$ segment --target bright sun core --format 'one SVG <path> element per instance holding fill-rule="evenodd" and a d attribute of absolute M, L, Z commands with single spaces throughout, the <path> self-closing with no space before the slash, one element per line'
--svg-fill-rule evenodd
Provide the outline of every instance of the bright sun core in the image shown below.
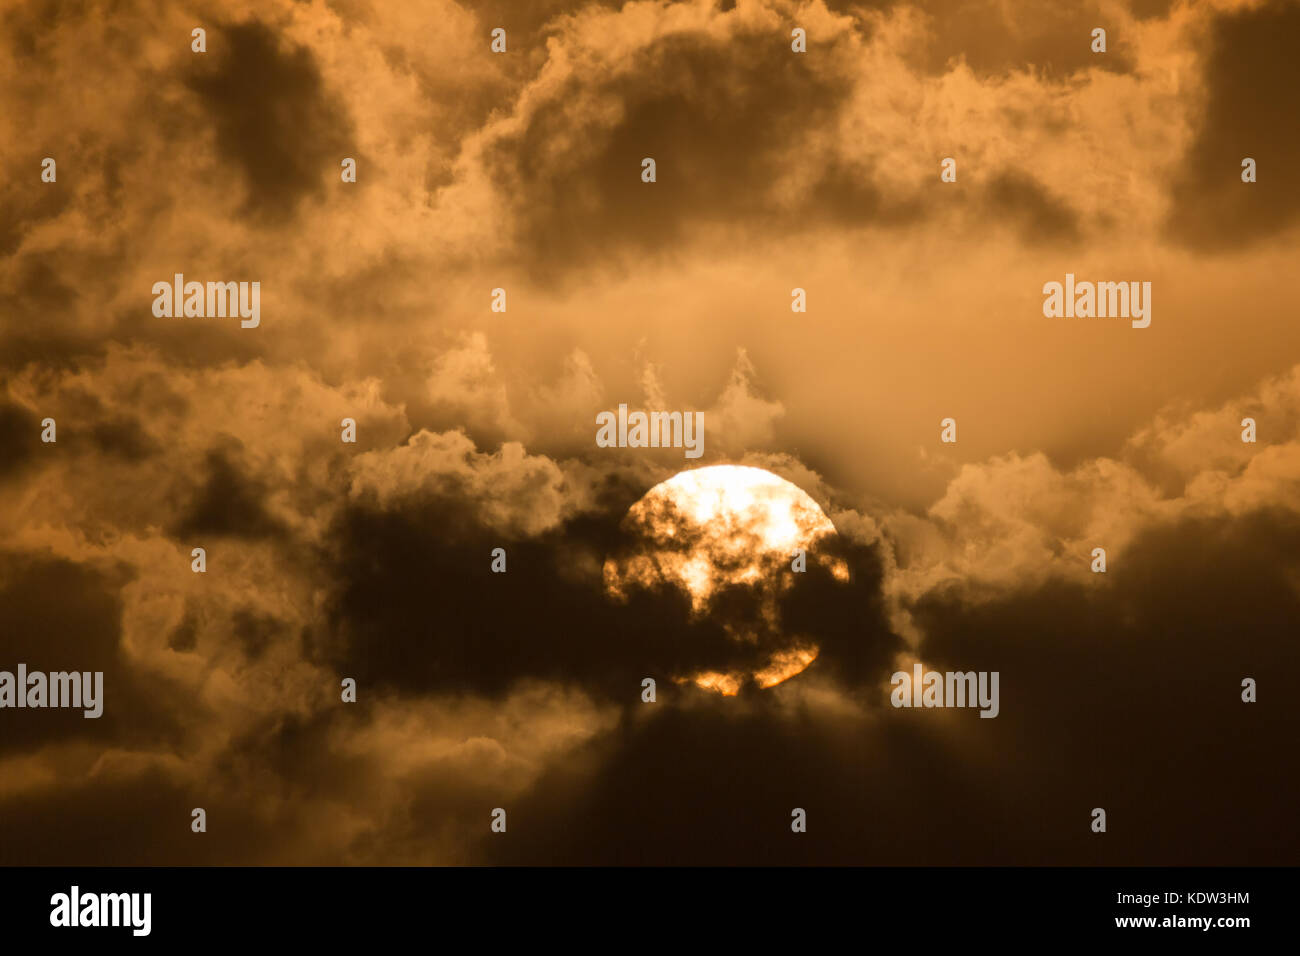
<path fill-rule="evenodd" d="M 642 546 L 628 557 L 607 560 L 604 569 L 605 588 L 612 597 L 625 598 L 632 589 L 668 582 L 680 587 L 690 598 L 694 614 L 708 615 L 715 595 L 724 588 L 742 585 L 752 592 L 767 639 L 779 634 L 783 646 L 773 651 L 762 665 L 748 672 L 722 673 L 711 671 L 676 676 L 680 680 L 727 695 L 736 694 L 748 679 L 763 687 L 774 686 L 803 671 L 817 657 L 818 647 L 808 639 L 782 633 L 777 598 L 794 583 L 792 569 L 797 551 L 805 552 L 807 562 L 820 562 L 839 580 L 848 580 L 848 568 L 842 559 L 816 554 L 817 544 L 835 534 L 835 527 L 813 499 L 795 484 L 757 467 L 719 465 L 685 471 L 651 488 L 629 511 L 624 523 L 635 535 Z M 760 642 L 752 626 L 740 627 L 723 621 L 729 635 L 737 641 Z"/>

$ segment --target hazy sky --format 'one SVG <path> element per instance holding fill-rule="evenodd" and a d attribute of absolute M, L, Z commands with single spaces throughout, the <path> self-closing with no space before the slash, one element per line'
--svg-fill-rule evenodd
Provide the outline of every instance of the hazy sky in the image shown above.
<path fill-rule="evenodd" d="M 1300 325 L 1297 320 L 1300 5 L 1290 2 L 958 2 L 401 2 L 13 3 L 0 17 L 0 631 L 0 669 L 104 671 L 105 713 L 0 709 L 0 860 L 10 863 L 478 863 L 483 862 L 1294 863 L 1300 550 Z M 704 664 L 741 611 L 727 601 L 703 617 L 671 586 L 614 602 L 601 581 L 629 505 L 681 468 L 724 463 L 764 466 L 805 489 L 834 522 L 849 582 L 815 568 L 782 599 L 782 619 L 822 648 L 812 668 L 774 689 L 721 698 L 662 678 Z M 1000 671 L 1001 715 L 889 707 L 889 673 L 918 659 L 938 669 Z M 596 414 L 619 406 L 704 411 L 704 453 L 596 447 Z M 154 315 L 152 286 L 175 276 L 260 283 L 260 321 Z M 1151 282 L 1151 322 L 1043 316 L 1043 284 L 1078 280 Z M 808 833 L 790 833 L 790 808 L 808 809 Z M 507 834 L 488 831 L 493 807 L 509 810 Z M 641 678 L 658 675 L 659 700 L 642 703 Z M 1107 834 L 1089 832 L 1094 806 L 1111 815 Z M 207 809 L 208 833 L 190 832 L 191 808 Z M 494 547 L 508 550 L 508 573 L 490 573 Z M 1241 702 L 1242 678 L 1258 680 L 1259 702 Z M 1107 549 L 1107 574 L 1089 571 L 1093 548 Z M 340 701 L 342 678 L 357 679 L 357 703 Z M 191 572 L 193 547 L 207 549 L 207 573 Z M 356 444 L 339 441 L 342 418 L 356 420 Z M 939 441 L 945 417 L 957 420 L 957 443 Z"/>

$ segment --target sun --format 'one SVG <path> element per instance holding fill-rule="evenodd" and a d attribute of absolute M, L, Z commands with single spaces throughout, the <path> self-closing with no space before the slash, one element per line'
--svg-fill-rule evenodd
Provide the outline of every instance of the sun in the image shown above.
<path fill-rule="evenodd" d="M 796 485 L 764 469 L 737 465 L 718 465 L 684 471 L 650 489 L 628 512 L 623 524 L 637 545 L 627 554 L 606 560 L 603 571 L 606 591 L 612 598 L 626 598 L 633 589 L 671 583 L 689 595 L 693 615 L 720 615 L 714 601 L 721 593 L 743 593 L 751 604 L 750 612 L 719 617 L 730 638 L 759 650 L 754 667 L 724 672 L 706 671 L 675 675 L 675 679 L 726 695 L 736 695 L 747 682 L 770 688 L 803 671 L 817 658 L 819 647 L 808 637 L 786 633 L 779 618 L 779 597 L 795 584 L 795 554 L 803 552 L 808 565 L 822 565 L 838 580 L 848 581 L 848 567 L 842 559 L 819 551 L 819 547 L 835 536 L 835 527 L 817 503 Z"/>

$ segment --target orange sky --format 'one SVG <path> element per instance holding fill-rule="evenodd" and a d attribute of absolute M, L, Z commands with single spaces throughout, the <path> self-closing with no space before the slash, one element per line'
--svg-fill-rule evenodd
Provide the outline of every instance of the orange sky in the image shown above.
<path fill-rule="evenodd" d="M 104 666 L 110 709 L 101 724 L 33 722 L 0 744 L 0 818 L 22 823 L 17 862 L 48 862 L 51 827 L 94 828 L 96 803 L 146 806 L 121 843 L 65 861 L 468 862 L 489 859 L 477 820 L 504 800 L 532 801 L 539 817 L 594 790 L 556 774 L 625 774 L 635 748 L 610 742 L 639 721 L 640 636 L 606 657 L 602 628 L 635 626 L 601 603 L 600 571 L 617 521 L 639 495 L 685 466 L 741 462 L 771 469 L 812 494 L 860 561 L 854 609 L 813 623 L 828 630 L 820 663 L 753 718 L 785 729 L 786 708 L 810 707 L 823 728 L 828 782 L 857 737 L 883 734 L 876 690 L 899 654 L 962 661 L 998 643 L 966 644 L 992 614 L 1029 641 L 1046 591 L 1093 595 L 1086 557 L 1100 542 L 1117 565 L 1146 554 L 1151 575 L 1186 579 L 1177 537 L 1195 526 L 1226 550 L 1269 555 L 1300 509 L 1300 328 L 1295 321 L 1298 7 L 1288 2 L 846 2 L 229 2 L 195 5 L 90 2 L 50 15 L 34 1 L 1 10 L 0 299 L 0 584 L 8 598 L 0 668 L 51 654 L 69 667 Z M 618 406 L 704 411 L 705 456 L 686 463 L 679 450 L 597 449 L 594 416 Z M 1152 321 L 1044 318 L 1042 285 L 1065 277 L 1152 283 Z M 261 283 L 261 323 L 153 316 L 151 285 L 173 277 Z M 1161 585 L 1128 578 L 1097 611 L 1119 629 L 1156 612 Z M 240 822 L 226 850 L 186 839 L 195 802 Z M 481 577 L 492 542 L 509 543 L 523 589 L 499 595 Z M 947 760 L 992 748 L 965 729 L 930 742 Z M 1288 619 L 1286 568 L 1260 605 L 1260 622 Z M 180 828 L 143 857 L 130 855 L 161 813 Z M 365 674 L 356 715 L 339 709 L 335 687 L 344 675 Z M 661 629 L 686 625 L 674 598 L 641 613 Z M 1241 667 L 1285 659 L 1281 644 L 1265 643 Z M 187 555 L 202 544 L 215 570 L 195 576 Z M 1048 719 L 1054 702 L 1036 697 L 1026 728 Z M 996 731 L 1032 751 L 1037 731 Z M 1258 444 L 1239 441 L 1246 415 L 1258 420 Z M 938 441 L 943 418 L 957 419 L 957 444 Z M 38 440 L 45 417 L 58 420 L 58 444 Z M 343 418 L 357 421 L 357 445 L 338 441 Z M 1241 182 L 1242 157 L 1257 160 L 1258 182 Z M 957 182 L 940 182 L 942 158 L 956 158 Z M 1096 26 L 1107 29 L 1107 53 L 1088 49 Z M 791 52 L 792 28 L 807 30 L 807 53 Z M 507 52 L 490 51 L 492 28 L 507 30 Z M 57 182 L 40 181 L 42 158 L 57 160 Z M 642 158 L 656 159 L 657 182 L 640 181 Z M 790 311 L 793 288 L 807 291 L 807 313 Z M 357 160 L 357 182 L 340 181 L 343 158 Z M 507 312 L 490 311 L 494 288 L 508 292 Z M 690 656 L 684 629 L 665 654 Z M 197 26 L 207 29 L 206 53 L 189 48 Z"/>

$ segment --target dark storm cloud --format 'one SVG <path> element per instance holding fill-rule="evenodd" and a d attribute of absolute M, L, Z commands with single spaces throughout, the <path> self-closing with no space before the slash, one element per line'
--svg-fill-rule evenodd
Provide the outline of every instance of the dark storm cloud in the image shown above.
<path fill-rule="evenodd" d="M 929 736 L 908 725 L 885 729 L 875 720 L 807 711 L 793 715 L 760 705 L 749 711 L 721 699 L 687 709 L 665 707 L 645 721 L 627 722 L 613 735 L 594 741 L 565 765 L 556 767 L 510 809 L 510 841 L 483 840 L 481 849 L 493 863 L 652 865 L 928 864 L 998 859 L 1006 818 L 1001 793 Z M 808 813 L 808 833 L 791 832 L 791 811 L 798 806 Z"/>
<path fill-rule="evenodd" d="M 527 797 L 511 806 L 511 840 L 484 841 L 482 849 L 493 861 L 518 863 L 1229 864 L 1290 863 L 1299 849 L 1294 828 L 1275 829 L 1293 813 L 1300 790 L 1294 747 L 1300 716 L 1290 683 L 1300 671 L 1300 653 L 1291 634 L 1300 604 L 1294 581 L 1300 552 L 1300 520 L 1290 515 L 1259 515 L 1247 522 L 1191 522 L 1147 534 L 1099 588 L 1057 583 L 980 607 L 936 598 L 918 615 L 932 637 L 925 654 L 930 669 L 1000 671 L 1001 714 L 992 720 L 956 710 L 947 730 L 933 731 L 935 712 L 889 708 L 884 685 L 872 688 L 883 710 L 875 719 L 807 710 L 778 712 L 768 695 L 675 708 L 669 692 L 648 719 L 628 721 L 537 781 Z M 1248 675 L 1260 680 L 1260 703 L 1242 703 L 1240 680 Z M 1091 810 L 1099 805 L 1109 813 L 1106 835 L 1090 832 Z M 789 832 L 793 807 L 809 811 L 808 833 Z"/>
<path fill-rule="evenodd" d="M 1296 222 L 1300 206 L 1300 189 L 1296 189 L 1294 172 L 1300 164 L 1300 125 L 1296 121 L 1294 91 L 1300 88 L 1300 4 L 1283 2 L 1221 15 L 1211 23 L 1204 78 L 1207 98 L 1197 133 L 1175 169 L 1171 190 L 1172 209 L 1165 228 L 1172 240 L 1200 250 L 1234 249 L 1263 241 Z M 1242 160 L 1248 156 L 1258 163 L 1258 182 L 1249 185 L 1241 182 Z"/>
<path fill-rule="evenodd" d="M 171 716 L 180 705 L 178 693 L 163 679 L 139 675 L 122 651 L 120 590 L 123 580 L 57 557 L 0 551 L 0 669 L 15 673 L 18 662 L 26 664 L 29 672 L 103 672 L 103 716 L 87 719 L 82 709 L 6 709 L 0 712 L 0 754 L 36 751 L 47 743 L 86 739 L 122 746 L 175 738 L 177 728 Z"/>
<path fill-rule="evenodd" d="M 57 413 L 53 406 L 47 416 L 38 416 L 16 406 L 0 406 L 0 443 L 11 439 L 14 452 L 12 462 L 0 464 L 0 478 L 10 468 L 31 459 L 37 448 L 45 448 L 62 464 L 68 464 L 70 454 L 92 463 L 104 456 L 138 464 L 162 450 L 135 417 L 108 413 L 93 395 L 71 391 L 60 396 Z M 42 426 L 39 421 L 45 417 L 55 418 L 57 441 L 47 445 L 41 441 Z"/>
<path fill-rule="evenodd" d="M 347 155 L 362 161 L 351 142 L 351 123 L 324 85 L 313 53 L 303 46 L 285 47 L 272 29 L 256 21 L 209 31 L 209 58 L 215 61 L 215 69 L 201 69 L 187 83 L 198 96 L 214 122 L 219 154 L 242 170 L 247 195 L 246 212 L 276 223 L 290 218 L 303 198 L 319 193 L 327 176 L 337 176 L 341 159 Z"/>
<path fill-rule="evenodd" d="M 771 194 L 792 150 L 798 150 L 803 139 L 830 121 L 849 93 L 847 81 L 818 71 L 816 58 L 791 56 L 786 34 L 739 34 L 726 43 L 701 34 L 672 34 L 636 51 L 633 62 L 609 77 L 577 76 L 529 115 L 522 131 L 494 143 L 485 158 L 502 189 L 513 193 L 521 244 L 544 270 L 600 253 L 610 244 L 658 254 L 672 248 L 688 227 L 701 224 L 771 219 L 786 226 L 841 213 L 835 196 L 821 193 L 815 208 L 782 212 Z M 588 95 L 622 104 L 618 121 L 608 126 L 572 105 Z M 657 181 L 653 186 L 641 183 L 641 162 L 647 156 L 657 160 Z M 569 150 L 556 152 L 555 143 L 571 143 Z"/>
<path fill-rule="evenodd" d="M 19 475 L 34 462 L 37 451 L 42 445 L 40 438 L 40 418 L 22 406 L 0 401 L 0 446 L 5 452 L 0 457 L 0 482 Z"/>
<path fill-rule="evenodd" d="M 20 474 L 27 466 L 40 461 L 43 450 L 49 462 L 66 465 L 73 456 L 93 467 L 101 455 L 137 464 L 159 453 L 161 448 L 136 417 L 108 412 L 96 396 L 74 388 L 51 398 L 48 406 L 41 413 L 0 399 L 0 447 L 6 451 L 0 459 L 0 480 Z M 47 444 L 40 439 L 44 429 L 41 423 L 45 417 L 55 418 L 57 442 Z"/>
<path fill-rule="evenodd" d="M 533 540 L 512 540 L 473 524 L 453 499 L 398 513 L 351 510 L 338 532 L 339 553 L 333 572 L 338 584 L 329 617 L 338 628 L 321 649 L 327 662 L 363 683 L 375 683 L 410 693 L 467 690 L 498 694 L 524 676 L 574 681 L 590 692 L 616 697 L 638 694 L 641 678 L 691 664 L 723 665 L 734 653 L 731 642 L 716 624 L 690 622 L 686 596 L 674 590 L 640 594 L 625 606 L 615 606 L 602 595 L 600 577 L 576 574 L 584 562 L 603 559 L 604 542 L 613 543 L 614 522 L 574 521 L 555 534 Z M 507 549 L 507 573 L 490 572 L 491 552 L 496 546 Z"/>
<path fill-rule="evenodd" d="M 497 136 L 486 148 L 483 160 L 501 192 L 513 198 L 518 248 L 533 259 L 534 273 L 549 278 L 580 263 L 624 252 L 658 256 L 682 254 L 691 230 L 715 224 L 786 233 L 832 227 L 905 227 L 966 204 L 934 189 L 930 175 L 905 189 L 884 185 L 878 164 L 893 161 L 865 151 L 853 156 L 824 148 L 851 103 L 862 53 L 851 33 L 815 37 L 816 55 L 791 55 L 787 32 L 736 27 L 732 36 L 677 32 L 649 40 L 622 63 L 577 73 L 529 99 L 520 128 Z M 1098 15 L 1083 10 L 1061 24 L 1055 7 L 1046 7 L 1044 23 L 1008 32 L 997 3 L 973 12 L 961 6 L 934 12 L 933 30 L 967 38 L 966 21 L 972 17 L 990 37 L 990 49 L 1005 50 L 1009 36 L 1032 50 L 1059 39 L 1060 57 L 1046 52 L 1032 65 L 1046 69 L 1059 60 L 1065 73 L 1086 66 L 1126 68 L 1122 52 L 1091 54 L 1089 32 Z M 965 211 L 983 224 L 990 215 L 1016 223 L 1023 242 L 1034 243 L 1078 238 L 1080 214 L 1026 171 L 1005 167 Z M 647 156 L 656 161 L 656 183 L 640 182 L 641 162 Z M 985 65 L 987 73 L 1028 64 L 1015 58 Z M 797 171 L 801 197 L 792 199 L 789 175 Z M 857 39 L 870 35 L 867 25 L 859 24 Z"/>
<path fill-rule="evenodd" d="M 268 852 L 294 836 L 295 819 L 269 820 L 254 801 L 217 796 L 217 787 L 192 787 L 179 782 L 160 770 L 153 769 L 128 777 L 98 776 L 67 781 L 56 789 L 26 793 L 6 801 L 0 819 L 0 865 L 67 865 L 88 866 L 213 865 L 232 860 L 253 864 L 264 862 Z M 191 831 L 191 808 L 204 807 L 209 817 L 209 833 L 199 835 Z"/>
<path fill-rule="evenodd" d="M 807 571 L 794 575 L 794 586 L 782 595 L 780 602 L 780 619 L 783 629 L 791 633 L 811 636 L 821 649 L 808 673 L 832 678 L 845 692 L 854 693 L 882 679 L 894 654 L 903 648 L 900 639 L 892 633 L 887 622 L 881 589 L 883 574 L 878 547 L 861 545 L 836 537 L 818 543 L 817 556 L 833 556 L 842 559 L 850 570 L 850 579 L 847 583 L 836 580 L 824 564 L 810 561 Z"/>
<path fill-rule="evenodd" d="M 267 489 L 261 482 L 241 469 L 237 460 L 239 446 L 237 442 L 210 450 L 206 458 L 206 472 L 199 485 L 184 492 L 187 501 L 171 532 L 177 537 L 183 539 L 203 534 L 224 535 L 247 538 L 267 537 L 282 530 L 279 524 L 268 512 L 265 505 Z"/>
<path fill-rule="evenodd" d="M 918 618 L 932 636 L 927 648 L 940 664 L 1001 670 L 1002 710 L 995 723 L 1015 737 L 1025 759 L 1011 761 L 1009 784 L 1026 791 L 1024 843 L 1037 832 L 1044 860 L 1090 862 L 1082 827 L 1071 826 L 1095 805 L 1108 809 L 1111 839 L 1097 861 L 1121 863 L 1279 863 L 1295 859 L 1296 833 L 1277 833 L 1261 820 L 1283 820 L 1300 793 L 1293 742 L 1300 729 L 1300 709 L 1290 688 L 1300 664 L 1292 627 L 1300 608 L 1295 576 L 1300 567 L 1300 521 L 1293 513 L 1260 513 L 1242 520 L 1187 521 L 1143 534 L 1097 588 L 1059 585 L 977 609 L 934 601 Z M 1259 703 L 1242 703 L 1241 680 L 1249 676 L 1260 682 Z"/>
<path fill-rule="evenodd" d="M 765 623 L 754 618 L 760 606 L 746 585 L 725 589 L 714 597 L 709 614 L 692 618 L 686 593 L 674 587 L 631 588 L 626 603 L 606 596 L 599 570 L 606 557 L 634 552 L 640 547 L 620 524 L 625 505 L 602 516 L 577 518 L 538 538 L 512 540 L 476 524 L 464 506 L 449 497 L 389 513 L 354 507 L 341 521 L 332 573 L 337 583 L 328 618 L 338 630 L 313 638 L 317 653 L 339 672 L 408 693 L 469 689 L 498 695 L 525 677 L 575 684 L 588 694 L 615 701 L 637 701 L 642 677 L 660 679 L 712 670 L 752 672 L 784 645 Z M 811 566 L 784 598 L 790 632 L 810 637 L 822 647 L 819 671 L 847 681 L 879 676 L 897 643 L 885 624 L 880 599 L 880 562 L 872 549 L 832 548 L 856 569 L 852 585 L 835 582 L 823 568 Z M 507 573 L 491 572 L 491 551 L 498 546 L 507 550 Z M 756 633 L 756 644 L 737 640 L 723 630 L 722 622 Z"/>

